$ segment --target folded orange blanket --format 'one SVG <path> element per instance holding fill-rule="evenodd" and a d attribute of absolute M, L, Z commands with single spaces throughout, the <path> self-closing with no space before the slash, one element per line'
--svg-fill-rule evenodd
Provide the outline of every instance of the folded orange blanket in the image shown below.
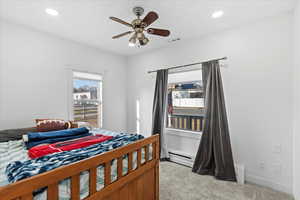
<path fill-rule="evenodd" d="M 98 135 L 92 136 L 88 136 L 77 139 L 69 140 L 62 142 L 56 142 L 58 143 L 44 145 L 32 147 L 32 148 L 28 150 L 28 153 L 29 157 L 33 159 L 36 158 L 57 152 L 68 151 L 75 149 L 83 148 L 94 144 L 103 142 L 112 138 L 114 138 L 112 136 L 108 136 L 102 135 Z"/>

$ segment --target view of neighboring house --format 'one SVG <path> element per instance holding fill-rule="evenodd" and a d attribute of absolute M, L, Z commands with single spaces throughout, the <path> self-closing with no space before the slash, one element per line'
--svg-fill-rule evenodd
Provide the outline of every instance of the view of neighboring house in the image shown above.
<path fill-rule="evenodd" d="M 198 132 L 202 131 L 203 126 L 204 108 L 203 87 L 201 81 L 193 81 L 195 82 L 179 83 L 173 83 L 169 84 L 168 93 L 168 128 L 181 129 L 193 131 L 198 131 Z"/>
<path fill-rule="evenodd" d="M 101 116 L 100 101 L 100 81 L 98 80 L 78 79 L 74 78 L 73 83 L 73 99 L 74 103 L 73 108 L 74 121 L 88 122 L 91 126 L 95 127 L 99 127 L 101 121 L 100 116 Z"/>
<path fill-rule="evenodd" d="M 91 99 L 91 93 L 89 92 L 76 92 L 78 93 L 73 93 L 73 99 L 76 100 L 80 100 Z"/>

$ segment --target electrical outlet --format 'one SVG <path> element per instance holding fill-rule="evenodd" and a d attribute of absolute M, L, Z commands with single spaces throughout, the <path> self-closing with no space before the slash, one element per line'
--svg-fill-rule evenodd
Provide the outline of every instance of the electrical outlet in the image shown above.
<path fill-rule="evenodd" d="M 280 144 L 276 145 L 274 145 L 273 149 L 273 153 L 276 154 L 280 154 L 282 150 L 282 148 Z"/>
<path fill-rule="evenodd" d="M 272 165 L 273 172 L 275 176 L 277 176 L 281 175 L 282 171 L 282 165 L 280 163 L 276 163 Z"/>
<path fill-rule="evenodd" d="M 265 168 L 265 163 L 264 162 L 260 162 L 259 164 L 259 168 L 260 170 L 264 170 Z"/>

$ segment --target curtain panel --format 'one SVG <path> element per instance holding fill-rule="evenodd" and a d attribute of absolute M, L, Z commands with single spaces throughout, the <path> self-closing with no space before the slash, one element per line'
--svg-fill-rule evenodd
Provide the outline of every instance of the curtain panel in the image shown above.
<path fill-rule="evenodd" d="M 169 158 L 169 154 L 167 148 L 166 138 L 165 131 L 165 121 L 167 105 L 167 101 L 168 79 L 168 72 L 167 68 L 162 70 L 157 70 L 154 98 L 153 104 L 152 121 L 152 135 L 157 134 L 161 135 L 160 136 L 160 158 L 163 160 L 168 160 Z"/>
<path fill-rule="evenodd" d="M 220 70 L 219 61 L 210 61 L 212 62 L 207 62 L 202 65 L 202 75 L 205 97 L 205 109 L 204 126 L 200 144 L 192 170 L 194 172 L 203 175 L 212 175 L 221 180 L 236 181 L 236 177 L 232 153 L 229 131 L 223 88 Z"/>

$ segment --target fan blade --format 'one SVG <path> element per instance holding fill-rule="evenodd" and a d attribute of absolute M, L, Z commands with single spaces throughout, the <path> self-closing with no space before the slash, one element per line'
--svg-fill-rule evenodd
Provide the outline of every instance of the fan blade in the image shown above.
<path fill-rule="evenodd" d="M 146 15 L 142 21 L 144 24 L 145 22 L 145 27 L 149 26 L 151 24 L 158 19 L 159 15 L 158 17 L 158 14 L 152 11 L 150 12 Z"/>
<path fill-rule="evenodd" d="M 134 31 L 128 31 L 121 34 L 117 35 L 116 35 L 111 38 L 115 39 L 120 38 L 121 37 L 132 33 Z"/>
<path fill-rule="evenodd" d="M 129 27 L 133 27 L 132 24 L 126 22 L 118 18 L 114 17 L 110 17 L 110 19 L 116 22 L 120 23 Z"/>
<path fill-rule="evenodd" d="M 163 29 L 149 28 L 148 30 L 147 28 L 147 33 L 155 35 L 163 36 L 166 37 L 170 35 L 170 31 L 168 30 Z"/>

